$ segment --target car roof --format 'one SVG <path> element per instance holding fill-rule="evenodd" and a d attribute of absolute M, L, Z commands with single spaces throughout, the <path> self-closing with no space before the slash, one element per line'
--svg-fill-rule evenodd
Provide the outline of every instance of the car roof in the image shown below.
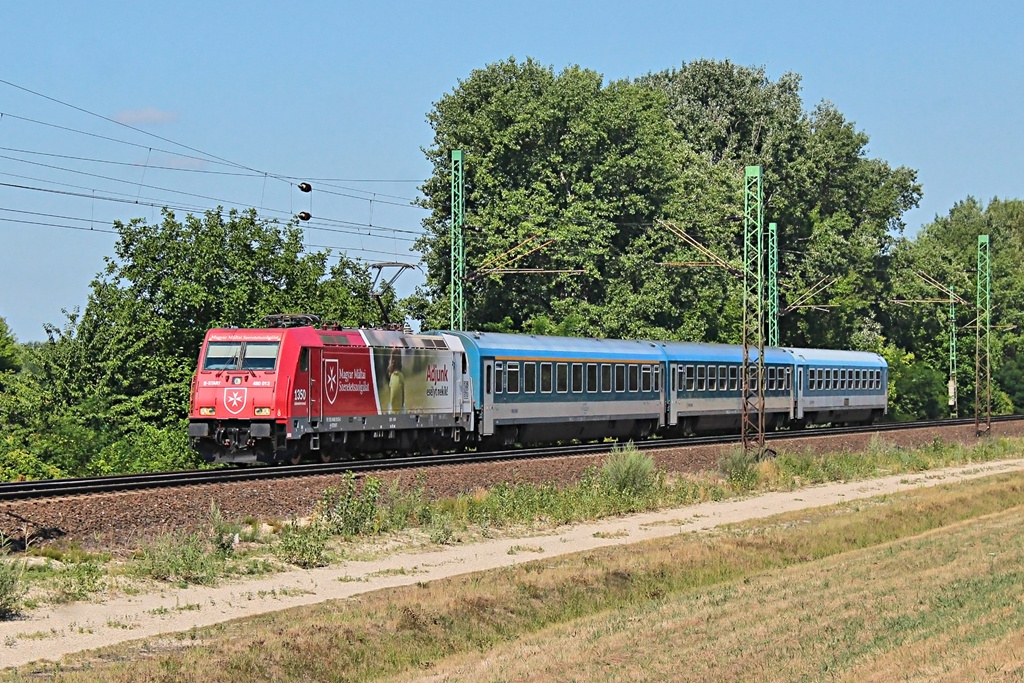
<path fill-rule="evenodd" d="M 836 366 L 856 366 L 886 368 L 888 363 L 878 353 L 858 351 L 810 349 L 811 348 L 790 348 L 786 348 L 798 361 L 810 364 Z"/>
<path fill-rule="evenodd" d="M 450 331 L 445 333 L 460 336 L 467 345 L 475 348 L 481 356 L 509 357 L 526 356 L 533 358 L 558 360 L 563 359 L 581 360 L 590 358 L 620 360 L 630 359 L 637 360 L 660 361 L 664 360 L 661 342 L 645 340 L 618 340 L 594 338 L 559 337 L 538 335 L 485 332 L 466 332 Z"/>

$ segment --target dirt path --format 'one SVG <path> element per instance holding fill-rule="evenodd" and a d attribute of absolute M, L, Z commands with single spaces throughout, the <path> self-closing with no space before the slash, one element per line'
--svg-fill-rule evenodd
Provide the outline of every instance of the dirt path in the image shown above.
<path fill-rule="evenodd" d="M 35 611 L 20 620 L 0 622 L 0 667 L 15 666 L 42 659 L 55 660 L 68 653 L 215 624 L 232 619 L 341 598 L 386 588 L 512 565 L 536 559 L 684 533 L 712 529 L 720 525 L 932 485 L 957 482 L 1003 472 L 1024 470 L 1024 459 L 950 468 L 912 475 L 902 474 L 867 481 L 823 485 L 790 492 L 777 492 L 746 499 L 699 504 L 683 508 L 627 516 L 559 528 L 542 535 L 488 541 L 428 551 L 398 554 L 368 562 L 351 561 L 320 569 L 290 571 L 255 580 L 227 584 L 211 588 L 165 589 L 161 592 L 113 599 L 100 603 L 82 603 Z"/>

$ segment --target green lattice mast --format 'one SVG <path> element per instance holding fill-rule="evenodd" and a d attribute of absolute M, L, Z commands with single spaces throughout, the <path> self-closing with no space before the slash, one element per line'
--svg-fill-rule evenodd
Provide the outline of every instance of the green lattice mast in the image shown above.
<path fill-rule="evenodd" d="M 452 212 L 450 234 L 451 255 L 450 310 L 450 322 L 452 330 L 463 330 L 465 323 L 465 305 L 464 294 L 465 272 L 464 215 L 464 177 L 463 154 L 461 150 L 453 150 L 451 154 L 451 208 Z"/>
<path fill-rule="evenodd" d="M 762 170 L 760 166 L 747 166 L 745 170 L 743 274 L 743 328 L 742 333 L 743 355 L 741 383 L 742 409 L 741 434 L 744 451 L 757 451 L 758 458 L 764 452 L 764 312 L 764 243 L 762 189 Z M 751 360 L 752 349 L 757 352 L 756 366 Z"/>
<path fill-rule="evenodd" d="M 991 432 L 991 370 L 990 366 L 991 328 L 991 299 L 990 246 L 989 235 L 979 235 L 977 249 L 977 265 L 976 304 L 977 308 L 976 331 L 975 403 L 975 425 L 977 436 Z M 981 425 L 984 418 L 984 427 Z"/>
<path fill-rule="evenodd" d="M 777 223 L 771 222 L 768 227 L 768 346 L 777 348 L 780 344 L 779 327 L 778 255 L 778 246 Z"/>
<path fill-rule="evenodd" d="M 949 288 L 949 380 L 948 387 L 950 414 L 952 418 L 958 417 L 958 400 L 957 377 L 958 368 L 957 351 L 957 323 L 956 318 L 954 285 L 952 283 Z"/>

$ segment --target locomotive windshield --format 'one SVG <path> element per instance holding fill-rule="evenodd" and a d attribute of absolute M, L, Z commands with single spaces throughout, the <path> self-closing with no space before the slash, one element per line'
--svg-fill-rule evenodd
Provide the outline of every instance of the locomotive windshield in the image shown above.
<path fill-rule="evenodd" d="M 203 370 L 244 370 L 271 371 L 275 369 L 280 343 L 276 342 L 210 342 L 207 347 L 203 366 Z"/>

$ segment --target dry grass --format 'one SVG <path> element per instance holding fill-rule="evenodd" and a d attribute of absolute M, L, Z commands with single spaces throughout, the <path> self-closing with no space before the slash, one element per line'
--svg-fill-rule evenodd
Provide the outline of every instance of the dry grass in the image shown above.
<path fill-rule="evenodd" d="M 1019 653 L 1024 629 L 1024 538 L 1018 533 L 1024 518 L 1024 475 L 1018 474 L 781 516 L 728 529 L 711 536 L 679 536 L 632 546 L 535 561 L 506 569 L 373 593 L 354 600 L 295 609 L 181 634 L 176 642 L 136 642 L 66 659 L 60 670 L 23 668 L 9 678 L 54 674 L 57 680 L 149 681 L 187 679 L 198 681 L 273 680 L 669 680 L 978 679 L 1024 676 Z"/>

